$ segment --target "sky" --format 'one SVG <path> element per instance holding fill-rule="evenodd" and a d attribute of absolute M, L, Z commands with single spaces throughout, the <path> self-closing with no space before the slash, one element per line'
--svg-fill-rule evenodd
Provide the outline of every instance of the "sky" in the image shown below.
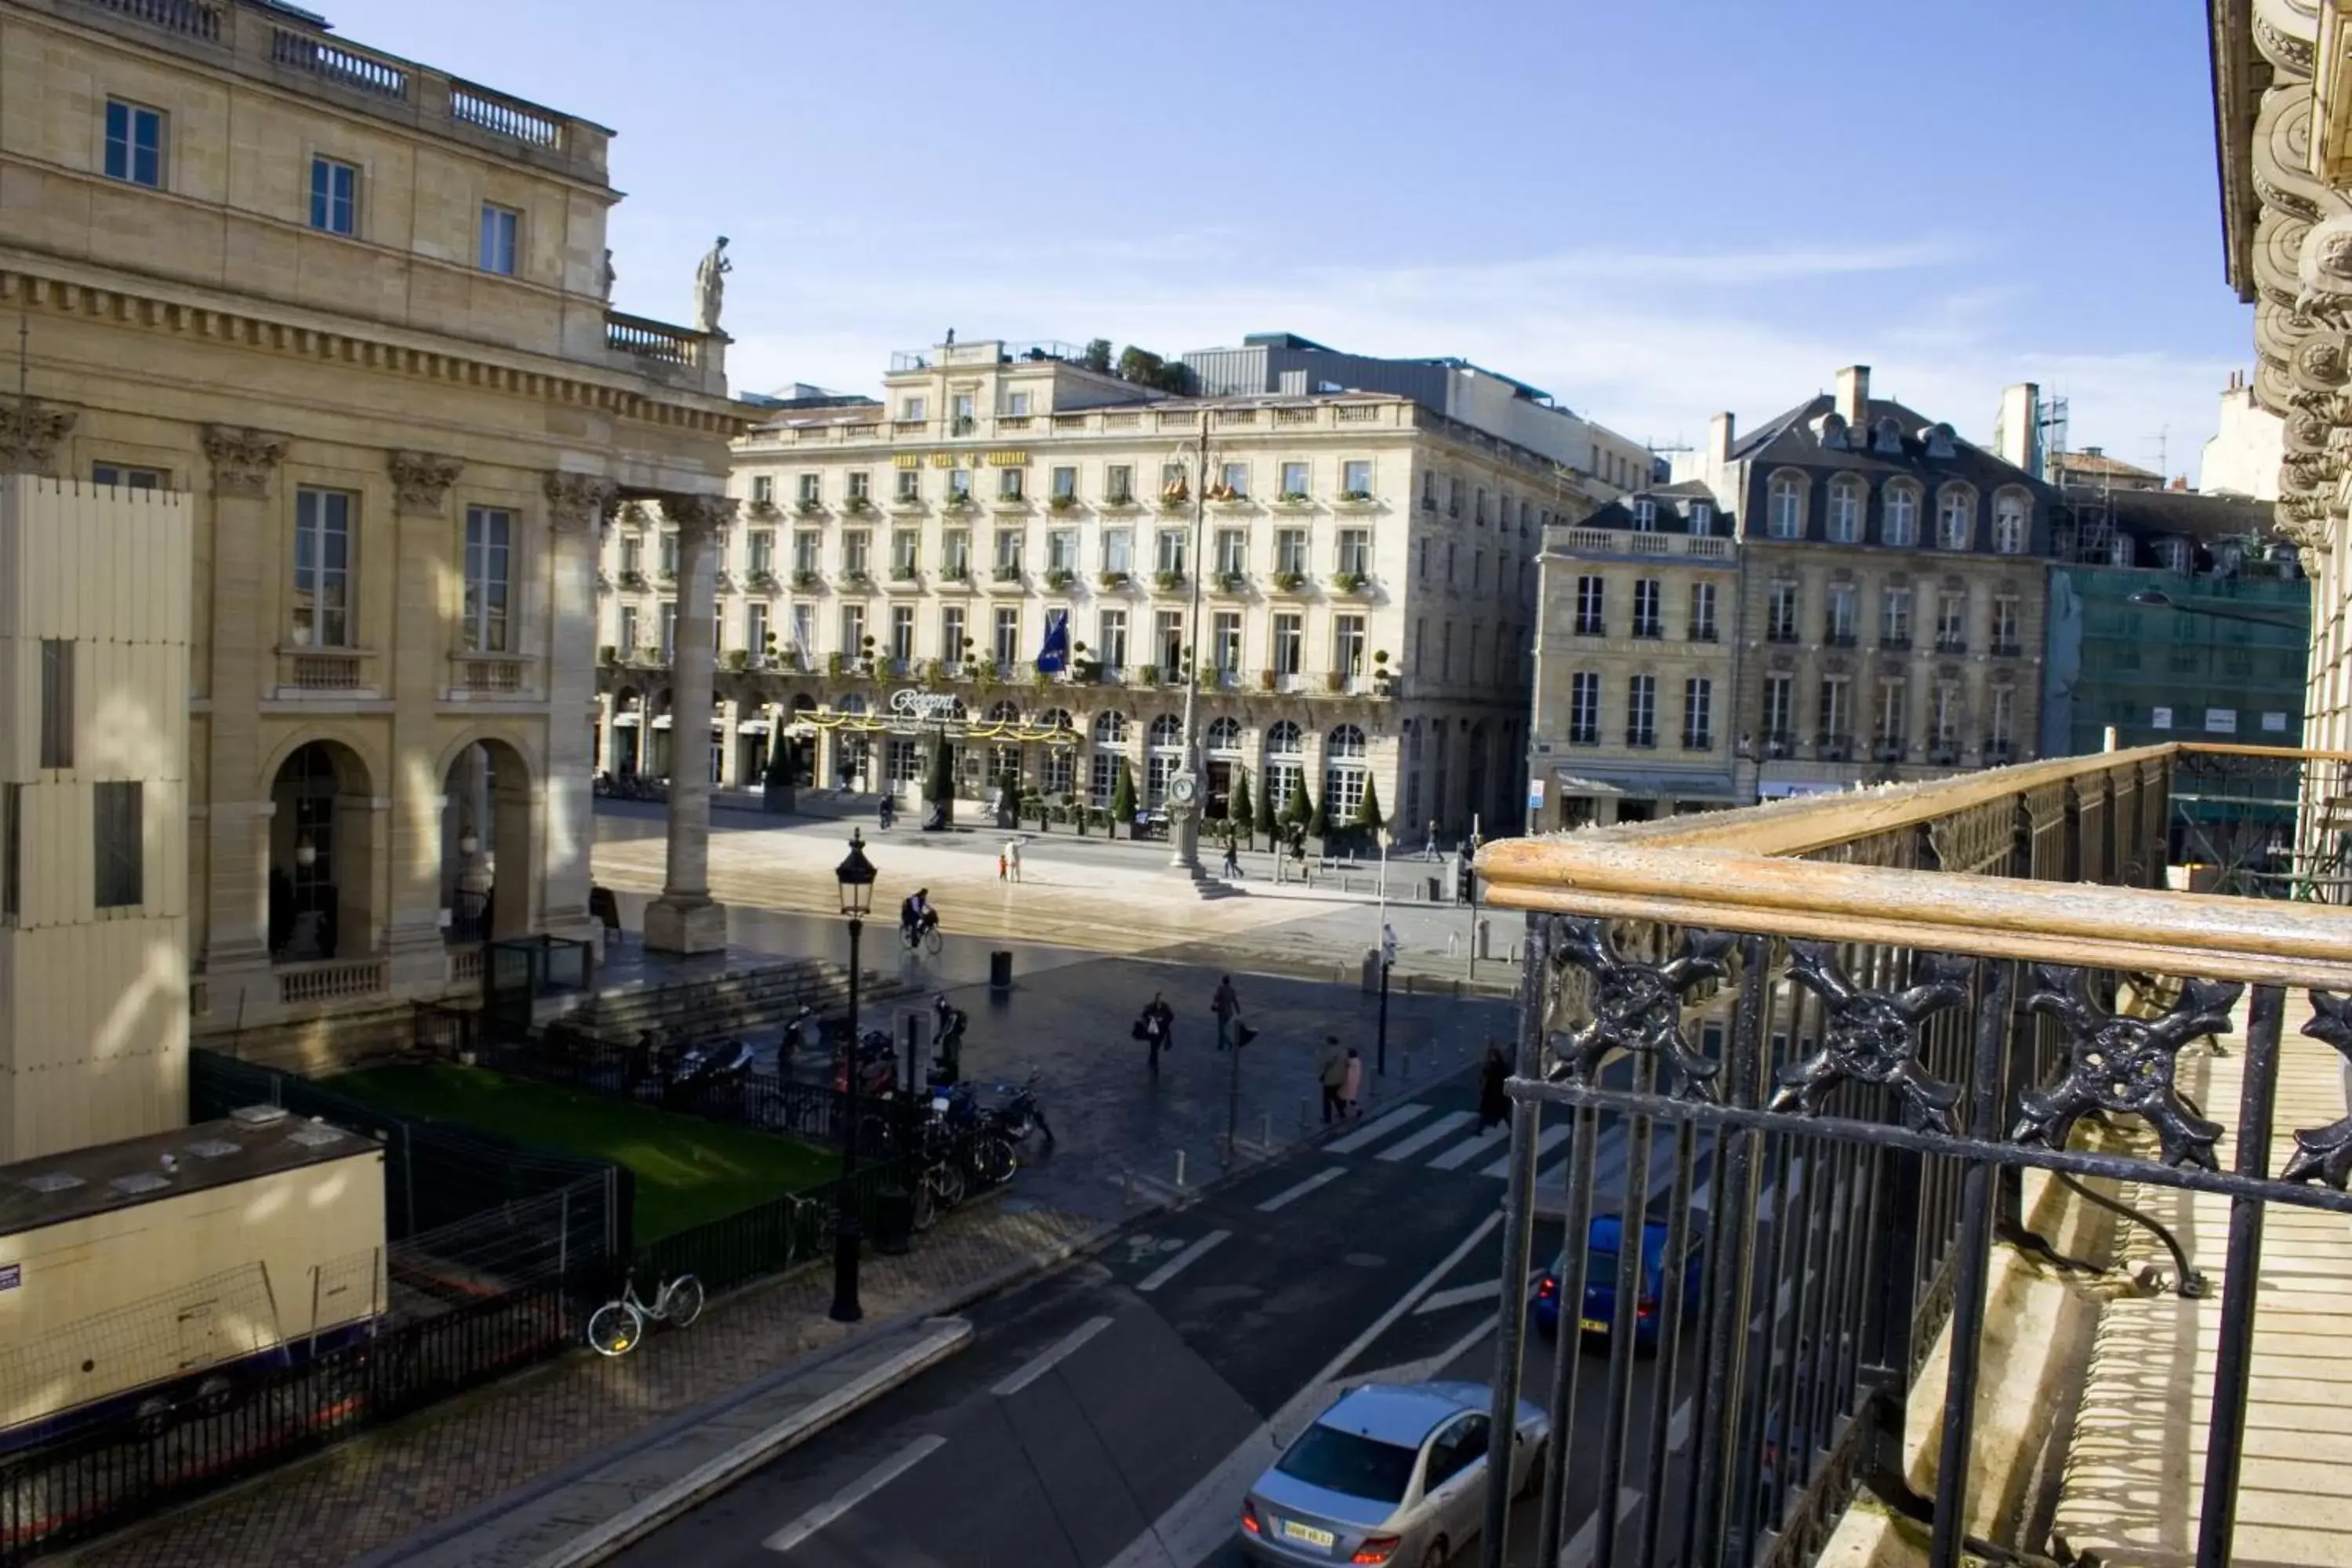
<path fill-rule="evenodd" d="M 1457 355 L 1540 387 L 1577 412 L 1656 447 L 1703 443 L 1710 413 L 1730 408 L 1746 428 L 1832 385 L 1839 366 L 1869 363 L 1874 390 L 1987 440 L 2002 385 L 2026 380 L 2069 399 L 2069 444 L 2193 479 L 2229 373 L 2251 363 L 2251 313 L 2224 285 L 2203 8 L 2189 0 L 1967 0 L 1966 5 L 1831 5 L 1821 0 L 1035 0 L 1012 6 L 887 0 L 308 0 L 348 37 L 614 128 L 615 305 L 661 321 L 691 321 L 694 264 L 720 232 L 734 260 L 723 320 L 738 393 L 800 382 L 874 394 L 891 353 L 960 339 L 1109 339 L 1171 355 L 1278 330 L 1367 354 Z"/>

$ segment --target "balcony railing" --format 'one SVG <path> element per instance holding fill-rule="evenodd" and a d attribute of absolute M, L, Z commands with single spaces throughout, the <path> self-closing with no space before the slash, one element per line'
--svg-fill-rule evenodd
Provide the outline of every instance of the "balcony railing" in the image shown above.
<path fill-rule="evenodd" d="M 278 966 L 275 971 L 281 1005 L 331 1001 L 383 993 L 388 990 L 388 962 L 381 957 L 352 960 L 332 960 Z"/>
<path fill-rule="evenodd" d="M 1908 652 L 1912 647 L 1912 641 L 1907 633 L 1881 634 L 1877 646 L 1882 652 Z"/>
<path fill-rule="evenodd" d="M 1656 742 L 1656 733 L 1654 728 L 1630 727 L 1625 731 L 1625 743 L 1629 748 L 1643 749 L 1654 749 Z"/>
<path fill-rule="evenodd" d="M 1777 624 L 1768 626 L 1765 636 L 1765 642 L 1775 644 L 1796 644 L 1800 639 L 1798 630 L 1793 625 Z"/>
<path fill-rule="evenodd" d="M 2352 1130 L 2338 1103 L 2281 1095 L 2282 1063 L 2321 1059 L 2301 1081 L 2333 1084 L 2334 1056 L 2286 1034 L 2288 1009 L 2325 1046 L 2351 1046 L 2352 910 L 2334 904 L 2168 891 L 2174 842 L 2221 799 L 2314 796 L 2352 757 L 2168 745 L 2022 765 L 1919 784 L 1487 844 L 1475 861 L 1490 905 L 1527 912 L 1501 1253 L 1497 1362 L 1522 1364 L 1535 1247 L 1538 1201 L 1571 1239 L 1550 1298 L 1606 1321 L 1548 1389 L 1551 1432 L 1590 1434 L 1572 1456 L 1553 1450 L 1534 1485 L 1544 1504 L 1515 1516 L 1496 1487 L 1481 1531 L 1486 1562 L 1551 1560 L 1591 1505 L 1570 1478 L 1597 1472 L 1620 1563 L 1810 1562 L 1874 1466 L 1932 1478 L 1934 1532 L 1912 1554 L 1940 1568 L 1963 1561 L 1965 1524 L 2032 1480 L 2053 1413 L 2006 1427 L 1976 1413 L 2049 1398 L 2039 1362 L 2007 1353 L 2025 1266 L 1995 1239 L 2070 1220 L 2083 1179 L 2169 1217 L 2207 1194 L 2228 1233 L 2154 1288 L 2189 1298 L 2210 1270 L 2219 1307 L 2156 1301 L 2103 1349 L 2150 1402 L 2143 1435 L 2111 1426 L 2077 1439 L 2169 1465 L 2191 1525 L 2165 1544 L 2172 1560 L 2218 1563 L 2263 1555 L 2231 1538 L 2257 1374 L 2256 1317 L 2292 1304 L 2262 1253 L 2265 1208 L 2352 1214 L 2345 1176 Z M 1651 1247 L 1689 1264 L 1688 1289 L 1587 1295 L 1596 1268 L 1628 1279 Z M 1661 1446 L 1685 1387 L 1697 1419 L 1674 1415 L 1675 1484 L 1616 1487 Z M 1599 1215 L 1655 1215 L 1658 1241 L 1623 1226 L 1596 1263 L 1583 1239 Z M 1500 1384 L 1490 1470 L 1510 1462 L 1517 1379 Z M 1654 1344 L 1659 1389 L 1630 1399 Z M 2229 1036 L 2232 1061 L 2211 1064 L 2200 1041 Z M 1559 1539 L 1528 1542 L 1535 1518 L 1558 1522 Z M 2284 770 L 2266 797 L 2242 772 Z M 2257 1460 L 2244 1484 L 2271 1486 Z"/>
<path fill-rule="evenodd" d="M 1840 731 L 1824 731 L 1816 736 L 1814 748 L 1816 760 L 1836 762 L 1851 761 L 1854 741 L 1850 733 Z"/>
<path fill-rule="evenodd" d="M 2014 639 L 1995 639 L 1989 645 L 1989 653 L 1995 658 L 2015 658 L 2022 656 L 2023 650 L 2021 643 Z"/>
<path fill-rule="evenodd" d="M 218 39 L 226 0 L 83 0 L 89 4 L 173 32 L 211 42 Z"/>
<path fill-rule="evenodd" d="M 1936 640 L 1936 652 L 1940 655 L 1959 656 L 1968 653 L 1968 643 L 1964 634 L 1939 634 Z"/>
<path fill-rule="evenodd" d="M 606 313 L 606 345 L 611 350 L 642 359 L 685 367 L 700 365 L 703 340 L 699 334 L 665 323 L 610 311 Z"/>
<path fill-rule="evenodd" d="M 1706 752 L 1713 749 L 1714 739 L 1710 731 L 1685 730 L 1681 736 L 1681 745 L 1683 750 L 1690 752 Z"/>
<path fill-rule="evenodd" d="M 1839 648 L 1853 648 L 1856 644 L 1856 635 L 1852 629 L 1832 627 L 1825 631 L 1822 638 L 1824 647 Z"/>

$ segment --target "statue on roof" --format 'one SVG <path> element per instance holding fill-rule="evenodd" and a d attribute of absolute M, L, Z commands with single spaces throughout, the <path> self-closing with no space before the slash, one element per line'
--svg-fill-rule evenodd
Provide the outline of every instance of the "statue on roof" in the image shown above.
<path fill-rule="evenodd" d="M 725 256 L 728 237 L 720 236 L 698 265 L 696 280 L 697 291 L 696 328 L 705 334 L 717 333 L 723 302 L 725 275 L 732 271 L 732 262 Z"/>

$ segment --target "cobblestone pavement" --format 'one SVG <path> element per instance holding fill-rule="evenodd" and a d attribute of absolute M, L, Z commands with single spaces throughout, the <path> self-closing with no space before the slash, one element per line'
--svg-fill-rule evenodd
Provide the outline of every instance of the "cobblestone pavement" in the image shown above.
<path fill-rule="evenodd" d="M 271 1564 L 273 1568 L 331 1568 L 399 1542 L 420 1529 L 464 1512 L 801 1357 L 838 1344 L 851 1331 L 825 1318 L 832 1293 L 831 1271 L 822 1263 L 715 1303 L 690 1331 L 652 1335 L 636 1353 L 611 1363 L 581 1353 L 335 1448 L 320 1458 L 64 1558 L 78 1568 L 215 1568 L 221 1564 Z M 900 1258 L 867 1257 L 860 1279 L 867 1323 L 877 1324 L 981 1283 L 1027 1259 L 1051 1258 L 1087 1232 L 1092 1221 L 1008 1198 L 950 1215 Z"/>

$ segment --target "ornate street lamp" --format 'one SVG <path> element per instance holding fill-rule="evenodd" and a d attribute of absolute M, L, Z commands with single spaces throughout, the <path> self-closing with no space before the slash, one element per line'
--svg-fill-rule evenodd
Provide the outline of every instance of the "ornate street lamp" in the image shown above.
<path fill-rule="evenodd" d="M 1185 690 L 1181 713 L 1181 752 L 1178 772 L 1167 782 L 1167 803 L 1171 847 L 1171 868 L 1197 879 L 1202 875 L 1198 847 L 1201 816 L 1203 805 L 1197 720 L 1204 513 L 1213 465 L 1223 454 L 1213 454 L 1208 441 L 1212 409 L 1204 403 L 1200 411 L 1201 426 L 1195 444 L 1179 447 L 1171 460 L 1178 468 L 1193 466 L 1192 505 L 1187 559 L 1190 594 L 1186 626 Z"/>
<path fill-rule="evenodd" d="M 858 1296 L 858 1271 L 861 1239 L 855 1180 L 860 1113 L 860 1077 L 858 1015 L 862 923 L 870 912 L 877 869 L 866 855 L 861 831 L 854 828 L 848 854 L 836 869 L 842 913 L 849 923 L 848 1037 L 845 1097 L 836 1102 L 836 1113 L 845 1117 L 835 1230 L 835 1296 L 829 1316 L 837 1322 L 856 1322 L 863 1316 Z"/>

